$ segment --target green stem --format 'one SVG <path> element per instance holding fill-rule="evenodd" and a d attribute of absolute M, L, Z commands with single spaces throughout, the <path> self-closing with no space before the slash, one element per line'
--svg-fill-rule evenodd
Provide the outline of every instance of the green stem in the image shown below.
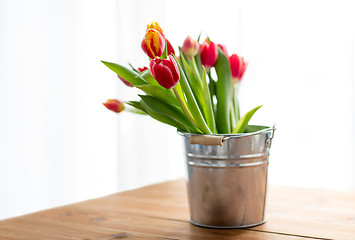
<path fill-rule="evenodd" d="M 212 132 L 208 127 L 205 120 L 202 115 L 192 91 L 180 64 L 177 61 L 175 56 L 173 56 L 178 66 L 180 74 L 180 81 L 182 85 L 182 88 L 186 97 L 188 104 L 188 106 L 194 116 L 198 125 L 198 127 L 203 133 L 208 134 L 212 134 Z"/>
<path fill-rule="evenodd" d="M 215 95 L 215 82 L 212 77 L 210 72 L 207 73 L 207 74 L 209 78 L 209 88 L 210 92 L 211 100 L 212 105 L 214 106 L 214 103 L 213 98 Z"/>
<path fill-rule="evenodd" d="M 180 97 L 180 96 L 175 87 L 173 87 L 173 91 L 183 111 L 187 117 L 191 122 L 192 124 L 198 128 L 198 127 L 195 121 L 188 110 Z"/>
<path fill-rule="evenodd" d="M 236 121 L 238 122 L 240 119 L 240 111 L 238 95 L 239 95 L 239 89 L 240 83 L 233 85 L 233 98 L 234 98 L 233 100 L 235 116 L 236 116 Z"/>
<path fill-rule="evenodd" d="M 201 77 L 199 73 L 199 72 L 195 59 L 195 57 L 191 57 L 192 63 L 193 68 L 194 70 L 197 75 L 198 79 L 201 81 Z"/>

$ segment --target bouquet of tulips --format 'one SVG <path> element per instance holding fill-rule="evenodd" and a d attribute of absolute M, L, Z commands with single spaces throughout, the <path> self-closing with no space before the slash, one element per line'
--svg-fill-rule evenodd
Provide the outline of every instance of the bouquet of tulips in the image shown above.
<path fill-rule="evenodd" d="M 150 62 L 149 67 L 135 69 L 131 64 L 129 68 L 114 63 L 102 61 L 108 68 L 115 72 L 122 81 L 129 87 L 136 87 L 142 91 L 139 101 L 128 101 L 124 103 L 116 99 L 109 99 L 104 105 L 109 109 L 118 113 L 126 109 L 125 104 L 131 106 L 130 110 L 136 113 L 146 114 L 163 123 L 176 127 L 178 131 L 205 134 L 221 134 L 240 133 L 258 131 L 260 127 L 248 125 L 249 120 L 261 106 L 257 106 L 241 117 L 239 108 L 238 93 L 239 87 L 247 65 L 243 58 L 235 54 L 229 56 L 226 47 L 220 44 L 216 44 L 208 38 L 200 45 L 198 36 L 197 42 L 188 35 L 179 51 L 179 56 L 175 56 L 175 50 L 167 39 L 158 23 L 152 23 L 147 26 L 147 30 L 141 44 L 142 49 L 148 55 Z"/>

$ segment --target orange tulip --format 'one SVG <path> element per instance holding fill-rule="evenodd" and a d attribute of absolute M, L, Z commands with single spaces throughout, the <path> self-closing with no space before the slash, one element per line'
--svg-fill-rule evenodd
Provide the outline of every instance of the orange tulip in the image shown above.
<path fill-rule="evenodd" d="M 141 46 L 144 52 L 152 59 L 159 57 L 162 55 L 165 48 L 165 40 L 163 36 L 156 30 L 152 29 L 148 29 L 144 38 L 142 41 Z"/>
<path fill-rule="evenodd" d="M 162 29 L 158 24 L 157 22 L 153 22 L 149 25 L 147 25 L 147 32 L 149 29 L 153 29 L 157 31 L 164 37 L 166 36 L 163 34 L 163 30 Z"/>

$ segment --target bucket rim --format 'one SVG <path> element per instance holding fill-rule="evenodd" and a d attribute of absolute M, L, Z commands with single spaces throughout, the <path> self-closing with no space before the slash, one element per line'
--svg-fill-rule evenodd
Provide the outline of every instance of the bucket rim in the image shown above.
<path fill-rule="evenodd" d="M 225 140 L 229 139 L 230 138 L 239 138 L 248 136 L 257 135 L 264 133 L 270 132 L 273 134 L 276 129 L 275 123 L 272 127 L 265 126 L 263 127 L 267 127 L 267 128 L 257 131 L 249 133 L 245 133 L 229 134 L 208 134 L 192 133 L 177 131 L 177 133 L 181 136 L 188 138 L 193 135 L 204 136 L 204 135 L 209 136 L 223 136 Z M 253 125 L 256 126 L 263 126 L 261 125 Z"/>

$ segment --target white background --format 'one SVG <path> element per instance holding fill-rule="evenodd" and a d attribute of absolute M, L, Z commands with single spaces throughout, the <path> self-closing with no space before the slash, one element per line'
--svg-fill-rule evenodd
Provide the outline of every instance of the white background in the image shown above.
<path fill-rule="evenodd" d="M 137 90 L 125 87 L 99 60 L 103 60 L 138 66 L 148 65 L 148 61 L 140 47 L 147 23 L 157 20 L 176 50 L 188 34 L 196 38 L 201 31 L 215 42 L 226 44 L 230 54 L 239 53 L 250 62 L 241 87 L 241 105 L 243 113 L 259 104 L 265 104 L 252 119 L 252 123 L 267 125 L 276 123 L 277 129 L 271 152 L 269 180 L 271 184 L 338 189 L 355 189 L 355 146 L 354 29 L 354 3 L 350 1 L 321 1 L 311 0 L 287 1 L 275 0 L 223 1 L 111 0 L 99 1 L 70 0 L 52 1 L 0 0 L 0 219 L 96 197 L 161 181 L 183 177 L 184 170 L 181 140 L 174 129 L 156 122 L 147 117 L 124 113 L 117 115 L 106 110 L 101 103 L 109 98 L 136 99 Z"/>

